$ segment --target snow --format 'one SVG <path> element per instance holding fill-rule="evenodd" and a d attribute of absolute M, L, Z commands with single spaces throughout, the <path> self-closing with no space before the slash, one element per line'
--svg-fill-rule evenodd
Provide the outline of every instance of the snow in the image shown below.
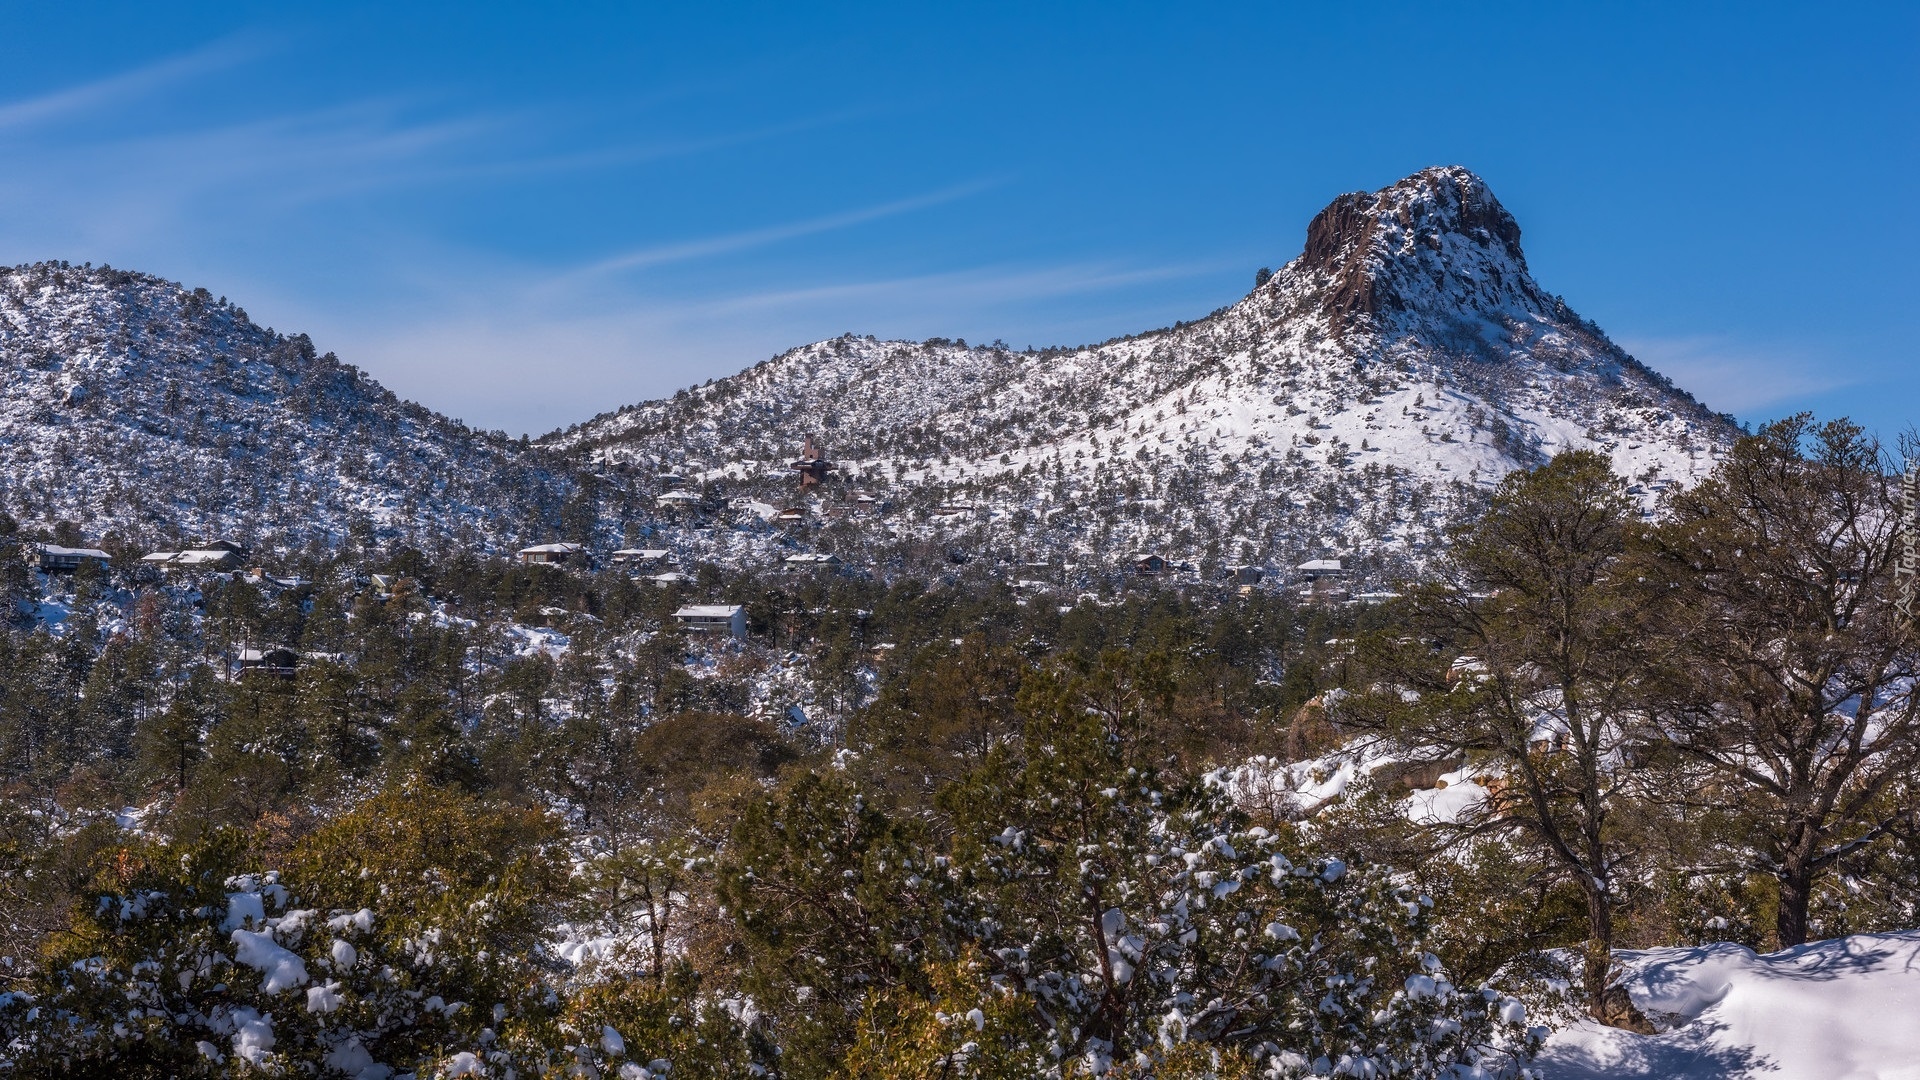
<path fill-rule="evenodd" d="M 263 924 L 266 918 L 263 898 L 260 893 L 251 891 L 229 893 L 227 914 L 222 929 L 233 930 L 251 925 Z"/>
<path fill-rule="evenodd" d="M 1665 481 L 1690 482 L 1711 467 L 1735 429 L 1631 358 L 1532 279 L 1505 215 L 1479 178 L 1452 168 L 1429 170 L 1351 204 L 1358 224 L 1328 251 L 1302 254 L 1247 297 L 1194 322 L 1093 345 L 1019 353 L 1003 345 L 837 338 L 800 347 L 732 377 L 587 421 L 531 450 L 397 399 L 351 366 L 250 322 L 240 309 L 143 274 L 43 264 L 0 271 L 0 504 L 22 521 L 76 520 L 93 533 L 153 531 L 208 535 L 243 527 L 262 550 L 288 550 L 309 539 L 339 540 L 354 519 L 370 519 L 378 536 L 445 544 L 459 535 L 496 554 L 551 534 L 584 469 L 602 475 L 606 510 L 664 501 L 663 519 L 624 522 L 691 565 L 768 566 L 827 529 L 849 563 L 933 544 L 1046 556 L 1086 579 L 1119 570 L 1119 553 L 1151 547 L 1178 562 L 1254 561 L 1279 566 L 1340 552 L 1367 585 L 1417 564 L 1505 473 L 1570 448 L 1604 451 L 1651 509 Z M 807 500 L 790 532 L 773 525 L 794 498 L 788 462 L 803 431 L 820 432 L 842 479 Z M 657 490 L 661 473 L 716 490 Z M 1341 305 L 1362 292 L 1383 300 L 1359 316 Z M 603 513 L 595 547 L 630 514 Z M 548 448 L 576 454 L 574 467 L 555 467 Z M 873 510 L 843 515 L 863 497 Z M 202 559 L 189 551 L 170 570 Z"/>
<path fill-rule="evenodd" d="M 846 336 L 797 348 L 728 379 L 599 417 L 548 440 L 555 448 L 726 485 L 735 505 L 791 497 L 791 478 L 780 469 L 800 431 L 822 432 L 849 492 L 891 489 L 902 498 L 862 539 L 953 542 L 967 536 L 1084 565 L 1115 564 L 1121 551 L 1161 548 L 1172 534 L 1194 537 L 1172 560 L 1190 560 L 1216 541 L 1224 552 L 1282 566 L 1346 551 L 1363 574 L 1380 561 L 1415 560 L 1506 473 L 1571 448 L 1606 452 L 1651 509 L 1665 480 L 1695 481 L 1734 434 L 1733 427 L 1639 364 L 1531 279 L 1514 230 L 1489 240 L 1486 221 L 1510 220 L 1477 176 L 1438 168 L 1361 200 L 1374 227 L 1355 229 L 1332 258 L 1301 256 L 1244 299 L 1197 322 L 1092 346 L 1029 352 L 934 339 L 923 343 Z M 1389 300 L 1359 319 L 1340 315 L 1338 287 L 1364 283 Z M 806 506 L 809 523 L 829 505 L 825 495 Z M 673 525 L 696 548 L 713 542 Z"/>
<path fill-rule="evenodd" d="M 1819 1078 L 1823 1080 L 1920 1080 L 1920 929 L 1896 933 L 1850 936 L 1761 956 L 1733 943 L 1619 953 L 1630 997 L 1663 1033 L 1647 1037 L 1583 1020 L 1552 1035 L 1539 1062 L 1546 1076 L 1558 1080 L 1669 1078 L 1676 1080 L 1739 1080 L 1743 1078 Z"/>
<path fill-rule="evenodd" d="M 42 263 L 0 270 L 0 475 L 0 499 L 9 513 L 46 523 L 71 519 L 96 535 L 155 531 L 205 537 L 240 528 L 271 546 L 297 546 L 308 538 L 339 540 L 357 516 L 372 520 L 377 534 L 448 538 L 465 531 L 486 551 L 512 550 L 529 520 L 554 521 L 574 481 L 498 432 L 481 432 L 393 396 L 361 371 L 319 353 L 304 335 L 284 336 L 252 323 L 241 309 L 175 283 L 128 271 Z"/>
<path fill-rule="evenodd" d="M 1418 824 L 1456 823 L 1461 820 L 1462 815 L 1482 802 L 1489 793 L 1487 788 L 1471 779 L 1470 771 L 1462 770 L 1441 776 L 1442 787 L 1417 790 L 1410 793 L 1403 806 L 1408 819 Z"/>
<path fill-rule="evenodd" d="M 330 917 L 327 921 L 328 928 L 337 932 L 344 932 L 350 928 L 355 929 L 362 933 L 370 933 L 374 925 L 375 915 L 372 910 L 364 908 L 351 913 L 344 913 Z"/>
<path fill-rule="evenodd" d="M 335 939 L 330 945 L 330 958 L 335 970 L 345 971 L 351 969 L 357 961 L 358 955 L 356 948 L 350 943 L 343 940 Z"/>
<path fill-rule="evenodd" d="M 598 933 L 587 928 L 564 923 L 558 929 L 557 939 L 552 943 L 553 953 L 569 964 L 577 967 L 594 962 L 601 962 L 611 959 L 624 943 L 623 935 Z"/>
<path fill-rule="evenodd" d="M 261 993 L 274 994 L 307 984 L 308 976 L 304 963 L 298 956 L 279 945 L 275 940 L 271 931 L 234 930 L 230 938 L 236 949 L 235 961 L 261 972 L 262 977 L 260 987 Z"/>
<path fill-rule="evenodd" d="M 268 1064 L 268 1058 L 276 1042 L 275 1035 L 270 1016 L 262 1016 L 258 1011 L 248 1007 L 233 1010 L 230 1018 L 234 1026 L 232 1041 L 234 1055 L 264 1069 Z"/>
<path fill-rule="evenodd" d="M 328 1067 L 354 1080 L 388 1080 L 394 1073 L 390 1067 L 377 1063 L 357 1038 L 351 1036 L 331 1049 L 324 1059 Z"/>

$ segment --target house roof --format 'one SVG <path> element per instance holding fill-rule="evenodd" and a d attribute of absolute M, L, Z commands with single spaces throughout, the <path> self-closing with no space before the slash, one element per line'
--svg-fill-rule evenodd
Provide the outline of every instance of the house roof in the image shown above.
<path fill-rule="evenodd" d="M 244 663 L 258 663 L 263 662 L 269 658 L 298 660 L 299 653 L 286 646 L 268 646 L 263 648 L 243 648 L 239 653 L 239 660 Z"/>
<path fill-rule="evenodd" d="M 171 561 L 186 565 L 195 565 L 231 561 L 236 557 L 236 553 L 226 549 L 191 549 L 177 553 Z"/>
<path fill-rule="evenodd" d="M 36 546 L 43 554 L 51 556 L 64 556 L 101 559 L 105 560 L 110 558 L 108 553 L 99 549 L 66 547 L 52 544 L 43 543 Z"/>
<path fill-rule="evenodd" d="M 669 549 L 645 549 L 623 548 L 612 552 L 613 558 L 625 557 L 650 560 L 665 558 L 670 554 Z"/>
<path fill-rule="evenodd" d="M 700 502 L 701 496 L 690 491 L 676 490 L 667 492 L 657 497 L 657 502 Z"/>
<path fill-rule="evenodd" d="M 839 562 L 837 556 L 829 553 L 799 553 L 785 557 L 784 562 L 791 564 L 826 564 Z"/>
<path fill-rule="evenodd" d="M 161 563 L 170 562 L 177 558 L 180 552 L 155 552 L 142 556 L 140 561 L 150 563 Z"/>
<path fill-rule="evenodd" d="M 744 609 L 743 605 L 688 605 L 680 608 L 674 612 L 674 617 L 692 619 L 730 619 L 735 615 L 743 613 Z"/>
<path fill-rule="evenodd" d="M 1336 559 L 1323 559 L 1309 560 L 1298 565 L 1297 570 L 1310 572 L 1323 571 L 1340 571 L 1344 569 L 1342 560 Z"/>
<path fill-rule="evenodd" d="M 548 544 L 536 545 L 521 549 L 518 554 L 550 553 L 555 554 L 574 554 L 585 550 L 584 544 L 576 543 L 552 543 Z"/>

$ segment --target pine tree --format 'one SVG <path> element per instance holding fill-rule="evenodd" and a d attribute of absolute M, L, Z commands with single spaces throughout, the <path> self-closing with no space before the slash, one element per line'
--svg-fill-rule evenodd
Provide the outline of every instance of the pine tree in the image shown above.
<path fill-rule="evenodd" d="M 1771 878 L 1779 892 L 1775 936 L 1780 947 L 1799 945 L 1810 935 L 1816 890 L 1846 858 L 1920 824 L 1907 793 L 1920 778 L 1920 640 L 1898 615 L 1894 568 L 1901 540 L 1891 469 L 1875 440 L 1845 420 L 1819 425 L 1803 414 L 1768 426 L 1739 442 L 1709 480 L 1672 498 L 1672 519 L 1657 530 L 1647 568 L 1668 608 L 1662 636 L 1675 664 L 1663 715 L 1675 744 L 1702 776 L 1692 785 L 1730 806 L 1741 839 L 1736 859 L 1743 869 Z"/>

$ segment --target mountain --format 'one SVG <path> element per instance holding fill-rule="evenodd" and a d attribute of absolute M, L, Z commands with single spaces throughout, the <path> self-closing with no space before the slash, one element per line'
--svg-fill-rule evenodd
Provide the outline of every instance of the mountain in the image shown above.
<path fill-rule="evenodd" d="M 152 543 L 234 534 L 270 547 L 341 538 L 358 522 L 375 535 L 437 538 L 496 549 L 552 534 L 580 484 L 570 464 L 494 433 L 475 431 L 395 395 L 331 354 L 317 355 L 306 335 L 285 336 L 252 324 L 243 310 L 197 289 L 122 270 L 41 263 L 0 270 L 0 368 L 7 389 L 0 397 L 0 509 L 26 523 L 74 522 L 92 540 L 111 533 Z"/>
<path fill-rule="evenodd" d="M 1238 302 L 1195 322 L 1088 346 L 1017 352 L 1001 345 L 843 337 L 799 347 L 732 377 L 607 414 L 543 440 L 556 449 L 646 475 L 675 469 L 725 495 L 793 502 L 794 473 L 785 467 L 807 433 L 822 439 L 840 477 L 802 501 L 823 530 L 808 543 L 899 550 L 916 544 L 1011 560 L 1113 565 L 1126 553 L 1151 550 L 1177 561 L 1285 564 L 1338 554 L 1378 571 L 1417 565 L 1444 531 L 1506 473 L 1570 448 L 1600 448 L 1648 499 L 1666 483 L 1687 483 L 1707 470 L 1735 427 L 1629 355 L 1532 278 L 1520 244 L 1520 228 L 1480 178 L 1462 167 L 1429 168 L 1378 192 L 1341 195 L 1309 222 L 1303 252 Z M 856 528 L 830 515 L 859 489 L 895 508 L 883 521 Z"/>
<path fill-rule="evenodd" d="M 1018 352 L 1001 345 L 843 337 L 794 349 L 735 376 L 602 416 L 529 445 L 463 425 L 396 396 L 308 340 L 259 327 L 223 298 L 131 271 L 42 263 L 0 271 L 0 509 L 27 523 L 75 522 L 83 536 L 165 544 L 229 533 L 281 549 L 361 532 L 498 551 L 541 539 L 639 540 L 693 558 L 746 567 L 809 548 L 873 567 L 1034 564 L 1095 579 L 1147 551 L 1209 571 L 1233 562 L 1276 566 L 1336 554 L 1376 577 L 1416 566 L 1504 473 L 1572 447 L 1602 448 L 1646 496 L 1704 473 L 1735 428 L 1624 352 L 1530 276 L 1515 222 L 1478 177 L 1461 168 L 1433 168 L 1377 192 L 1340 196 L 1308 224 L 1303 252 L 1238 302 L 1197 321 L 1090 346 Z M 807 434 L 819 438 L 837 467 L 803 495 L 789 465 Z M 655 511 L 652 501 L 682 478 L 697 502 Z M 800 508 L 799 522 L 772 521 L 779 508 Z"/>

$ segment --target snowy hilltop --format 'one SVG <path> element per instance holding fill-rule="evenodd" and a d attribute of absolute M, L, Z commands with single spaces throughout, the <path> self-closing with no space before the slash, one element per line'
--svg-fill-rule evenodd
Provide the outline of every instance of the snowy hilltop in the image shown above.
<path fill-rule="evenodd" d="M 1703 475 L 1734 426 L 1638 362 L 1531 278 L 1516 223 L 1476 174 L 1450 167 L 1427 169 L 1377 193 L 1342 195 L 1309 223 L 1304 251 L 1239 302 L 1195 322 L 1086 347 L 1023 351 L 937 339 L 916 343 L 847 336 L 800 347 L 734 376 L 599 417 L 545 441 L 595 462 L 623 463 L 648 481 L 656 472 L 767 500 L 792 502 L 789 462 L 805 434 L 817 435 L 838 465 L 837 482 L 805 505 L 809 516 L 852 506 L 860 492 L 897 508 L 885 531 L 893 542 L 923 541 L 1016 559 L 1108 561 L 1133 552 L 1157 552 L 1178 563 L 1279 563 L 1335 553 L 1384 567 L 1416 562 L 1449 523 L 1506 473 L 1574 447 L 1603 449 L 1644 494 Z"/>
<path fill-rule="evenodd" d="M 190 539 L 233 533 L 264 544 L 339 539 L 358 521 L 375 534 L 464 538 L 476 546 L 498 548 L 556 523 L 575 484 L 570 468 L 499 434 L 476 431 L 393 395 L 358 369 L 316 351 L 306 335 L 285 336 L 253 324 L 242 310 L 201 290 L 126 271 L 42 263 L 0 270 L 0 366 L 6 386 L 0 409 L 0 510 L 27 522 L 74 521 L 87 535 Z"/>
<path fill-rule="evenodd" d="M 605 548 L 645 540 L 687 559 L 746 567 L 808 550 L 878 571 L 976 562 L 1061 586 L 1089 586 L 1147 556 L 1206 577 L 1234 564 L 1283 568 L 1329 556 L 1375 581 L 1418 567 L 1501 476 L 1570 448 L 1602 449 L 1645 500 L 1705 473 L 1735 428 L 1628 355 L 1531 278 L 1514 221 L 1479 178 L 1462 168 L 1431 168 L 1377 193 L 1342 195 L 1310 222 L 1302 253 L 1241 300 L 1198 321 L 1091 346 L 1027 351 L 941 339 L 913 342 L 844 337 L 800 347 L 734 376 L 593 419 L 530 445 L 463 425 L 395 395 L 308 341 L 257 326 L 225 299 L 138 273 L 47 262 L 0 271 L 0 462 L 0 510 L 25 523 L 73 522 L 84 536 L 166 543 L 231 533 L 280 550 L 361 533 L 495 551 L 561 538 Z M 829 459 L 802 489 L 791 460 L 811 434 Z"/>

